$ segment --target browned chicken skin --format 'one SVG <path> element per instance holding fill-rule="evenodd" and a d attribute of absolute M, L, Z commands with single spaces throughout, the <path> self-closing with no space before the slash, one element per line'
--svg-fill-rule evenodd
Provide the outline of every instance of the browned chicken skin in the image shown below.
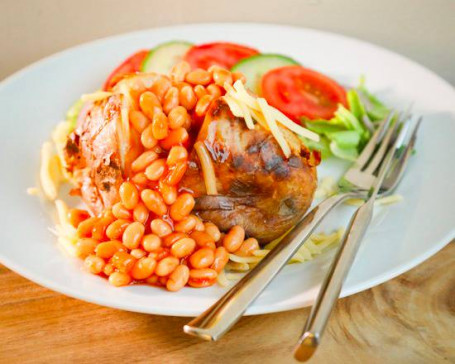
<path fill-rule="evenodd" d="M 245 126 L 244 120 L 233 116 L 228 105 L 220 98 L 211 105 L 198 136 L 198 141 L 203 141 L 212 158 L 217 180 L 218 195 L 211 196 L 207 195 L 197 155 L 194 150 L 191 154 L 189 168 L 180 185 L 194 192 L 196 199 L 195 212 L 204 219 L 211 221 L 222 230 L 226 230 L 235 225 L 241 225 L 249 236 L 255 237 L 262 243 L 268 242 L 282 235 L 298 221 L 311 205 L 317 182 L 316 171 L 309 151 L 302 146 L 296 136 L 290 133 L 285 135 L 293 153 L 289 159 L 285 158 L 280 147 L 270 132 L 258 126 L 252 131 Z"/>

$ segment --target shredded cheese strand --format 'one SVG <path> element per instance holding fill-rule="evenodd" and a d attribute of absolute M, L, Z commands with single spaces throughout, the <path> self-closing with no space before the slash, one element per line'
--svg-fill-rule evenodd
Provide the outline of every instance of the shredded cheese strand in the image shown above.
<path fill-rule="evenodd" d="M 58 190 L 60 182 L 60 175 L 59 171 L 60 169 L 58 156 L 53 153 L 53 146 L 51 142 L 46 142 L 42 144 L 41 153 L 40 180 L 42 189 L 45 195 L 48 199 L 53 201 L 57 198 Z"/>
<path fill-rule="evenodd" d="M 98 91 L 88 94 L 84 94 L 81 96 L 81 100 L 84 102 L 89 101 L 93 101 L 93 102 L 102 100 L 113 95 L 113 93 L 112 92 L 102 91 Z"/>
<path fill-rule="evenodd" d="M 204 144 L 199 141 L 194 144 L 194 148 L 198 156 L 199 160 L 201 164 L 206 190 L 208 195 L 217 195 L 216 177 L 214 168 L 212 160 Z"/>
<path fill-rule="evenodd" d="M 224 98 L 233 113 L 236 117 L 243 117 L 248 128 L 253 130 L 254 126 L 253 118 L 257 122 L 264 128 L 271 131 L 281 148 L 287 158 L 291 155 L 290 147 L 279 128 L 283 127 L 294 133 L 314 141 L 319 141 L 319 135 L 295 123 L 280 111 L 269 105 L 265 99 L 261 98 L 257 98 L 249 94 L 240 80 L 238 80 L 232 85 L 225 83 L 224 87 L 226 91 Z M 277 123 L 281 124 L 278 127 Z"/>
<path fill-rule="evenodd" d="M 270 128 L 270 131 L 277 141 L 286 157 L 289 158 L 291 154 L 291 150 L 289 146 L 278 127 L 276 122 L 271 113 L 269 109 L 269 105 L 267 104 L 266 100 L 262 98 L 258 98 L 257 101 L 266 120 Z"/>

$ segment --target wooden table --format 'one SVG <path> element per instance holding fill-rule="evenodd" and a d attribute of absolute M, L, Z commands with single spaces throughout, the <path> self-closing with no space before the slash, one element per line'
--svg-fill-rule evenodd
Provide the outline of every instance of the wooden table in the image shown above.
<path fill-rule="evenodd" d="M 281 313 L 243 318 L 220 342 L 204 342 L 183 334 L 182 327 L 189 318 L 155 316 L 126 312 L 98 306 L 67 297 L 39 286 L 0 266 L 0 363 L 112 363 L 135 362 L 158 363 L 292 363 L 292 349 L 309 312 L 308 308 Z M 315 363 L 455 363 L 455 244 L 451 243 L 428 261 L 395 279 L 369 290 L 340 300 L 330 321 L 323 345 L 311 361 Z"/>

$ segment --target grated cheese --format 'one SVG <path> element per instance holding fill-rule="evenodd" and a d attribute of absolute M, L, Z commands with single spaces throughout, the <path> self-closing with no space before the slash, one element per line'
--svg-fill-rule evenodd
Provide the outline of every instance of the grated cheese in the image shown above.
<path fill-rule="evenodd" d="M 207 195 L 217 195 L 216 177 L 212 159 L 208 153 L 206 148 L 202 142 L 197 142 L 194 144 L 194 148 L 201 164 L 204 181 L 206 189 Z"/>
<path fill-rule="evenodd" d="M 28 187 L 26 191 L 28 195 L 34 196 L 38 196 L 39 194 L 39 189 L 36 187 Z"/>
<path fill-rule="evenodd" d="M 229 254 L 229 261 L 226 265 L 224 275 L 218 282 L 222 285 L 226 284 L 225 280 L 238 280 L 242 278 L 246 272 L 254 268 L 254 266 L 262 260 L 287 234 L 287 233 L 271 242 L 262 249 L 257 250 L 253 252 L 253 256 L 243 257 L 233 254 Z M 345 231 L 343 228 L 339 228 L 339 229 L 330 234 L 318 233 L 320 234 L 312 234 L 304 244 L 298 250 L 289 262 L 289 264 L 298 263 L 302 263 L 313 259 L 335 245 L 340 243 Z"/>
<path fill-rule="evenodd" d="M 280 146 L 285 156 L 289 158 L 291 154 L 291 150 L 280 128 L 284 127 L 298 135 L 315 141 L 319 141 L 319 135 L 295 123 L 281 112 L 268 104 L 266 100 L 262 98 L 257 98 L 249 94 L 240 80 L 237 80 L 233 86 L 226 83 L 224 87 L 227 92 L 224 99 L 230 108 L 235 117 L 244 117 L 246 125 L 249 129 L 254 129 L 254 124 L 253 119 L 264 128 L 270 131 Z"/>
<path fill-rule="evenodd" d="M 403 196 L 398 194 L 388 196 L 380 198 L 379 198 L 375 201 L 375 205 L 383 206 L 401 202 L 402 200 L 403 202 Z M 352 206 L 359 207 L 363 205 L 365 201 L 365 200 L 358 198 L 353 198 L 346 201 L 345 200 L 345 204 Z"/>
<path fill-rule="evenodd" d="M 77 255 L 76 244 L 77 240 L 76 229 L 71 224 L 68 219 L 68 208 L 65 202 L 61 200 L 56 200 L 55 204 L 57 212 L 58 222 L 55 227 L 55 233 L 57 236 L 59 243 L 70 256 L 76 257 Z"/>
<path fill-rule="evenodd" d="M 51 142 L 46 142 L 42 144 L 41 153 L 40 180 L 41 186 L 45 196 L 50 200 L 54 200 L 57 198 L 58 190 L 60 184 L 61 178 L 60 172 L 61 168 L 60 161 L 57 155 L 53 151 L 53 146 Z"/>
<path fill-rule="evenodd" d="M 84 102 L 89 101 L 93 101 L 93 102 L 102 100 L 113 95 L 113 93 L 112 92 L 100 91 L 95 91 L 95 92 L 88 94 L 84 94 L 81 96 L 81 100 Z"/>
<path fill-rule="evenodd" d="M 265 99 L 262 98 L 258 98 L 257 101 L 268 125 L 272 134 L 280 146 L 285 156 L 289 158 L 291 154 L 291 150 L 283 135 L 279 129 L 277 124 L 271 113 L 270 108 Z"/>

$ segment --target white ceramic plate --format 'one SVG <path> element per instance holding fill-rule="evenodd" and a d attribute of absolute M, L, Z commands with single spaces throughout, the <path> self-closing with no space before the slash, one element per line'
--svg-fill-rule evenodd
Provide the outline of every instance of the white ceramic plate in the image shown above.
<path fill-rule="evenodd" d="M 280 26 L 252 24 L 206 24 L 154 29 L 101 40 L 67 50 L 39 62 L 10 77 L 0 85 L 1 132 L 0 137 L 1 204 L 0 215 L 0 261 L 18 273 L 46 287 L 83 300 L 130 311 L 168 315 L 188 316 L 200 313 L 222 295 L 225 289 L 217 287 L 199 290 L 187 288 L 175 294 L 145 285 L 114 289 L 103 279 L 83 271 L 81 262 L 62 253 L 49 229 L 52 225 L 53 207 L 25 194 L 26 188 L 37 185 L 40 146 L 71 104 L 82 94 L 99 88 L 107 74 L 123 59 L 135 50 L 152 47 L 167 40 L 184 39 L 197 43 L 218 40 L 232 41 L 252 46 L 264 52 L 282 53 L 294 57 L 304 65 L 326 73 L 346 85 L 355 85 L 362 74 L 367 76 L 367 85 L 390 105 L 403 110 L 413 101 L 415 113 L 424 115 L 424 122 L 417 143 L 417 152 L 398 191 L 405 198 L 402 203 L 379 209 L 342 291 L 342 296 L 354 294 L 392 278 L 417 265 L 438 251 L 455 236 L 455 170 L 453 166 L 455 154 L 455 90 L 433 73 L 408 59 L 381 48 L 353 39 L 313 30 Z M 332 253 L 323 255 L 311 262 L 287 267 L 248 310 L 247 314 L 258 314 L 292 309 L 309 305 L 313 300 Z M 343 226 L 348 220 L 352 208 L 342 206 L 320 229 L 327 231 Z M 320 175 L 338 174 L 342 171 L 340 164 L 326 163 L 320 169 Z"/>

